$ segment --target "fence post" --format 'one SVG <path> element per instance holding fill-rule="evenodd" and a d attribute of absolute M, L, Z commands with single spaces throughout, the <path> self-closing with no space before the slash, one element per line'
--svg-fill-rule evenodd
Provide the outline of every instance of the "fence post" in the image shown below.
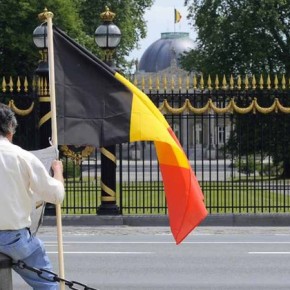
<path fill-rule="evenodd" d="M 0 290 L 12 290 L 12 273 L 11 269 L 12 263 L 11 259 L 7 256 L 1 253 L 0 254 Z"/>

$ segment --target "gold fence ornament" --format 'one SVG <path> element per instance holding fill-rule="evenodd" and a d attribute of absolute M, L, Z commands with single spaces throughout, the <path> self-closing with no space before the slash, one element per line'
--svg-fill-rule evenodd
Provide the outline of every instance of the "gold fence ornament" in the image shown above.
<path fill-rule="evenodd" d="M 17 108 L 13 100 L 10 100 L 8 105 L 12 110 L 14 113 L 20 116 L 26 116 L 28 115 L 33 111 L 34 107 L 34 103 L 33 101 L 28 109 L 21 109 Z"/>
<path fill-rule="evenodd" d="M 280 103 L 279 99 L 276 98 L 276 103 L 277 109 L 281 111 L 283 113 L 289 114 L 290 112 L 290 107 L 285 107 Z"/>
<path fill-rule="evenodd" d="M 80 164 L 83 158 L 85 158 L 91 155 L 91 154 L 95 149 L 95 147 L 89 146 L 78 146 L 66 145 L 62 145 L 60 148 L 64 156 L 71 158 L 75 163 Z"/>
<path fill-rule="evenodd" d="M 254 98 L 253 103 L 254 101 L 254 106 L 257 111 L 263 114 L 268 114 L 272 112 L 276 109 L 276 99 L 271 106 L 266 108 L 267 107 L 262 107 L 258 104 L 257 99 L 258 98 Z"/>
<path fill-rule="evenodd" d="M 182 106 L 177 108 L 172 106 L 168 103 L 167 99 L 163 100 L 163 101 L 158 108 L 163 114 L 170 113 L 174 115 L 182 114 L 191 112 L 191 113 L 200 115 L 201 114 L 207 113 L 210 109 L 214 112 L 218 114 L 233 113 L 235 112 L 241 114 L 246 114 L 251 112 L 255 114 L 257 112 L 264 114 L 268 114 L 272 112 L 278 113 L 278 111 L 285 113 L 290 113 L 290 107 L 285 107 L 281 104 L 277 98 L 276 98 L 271 106 L 267 107 L 263 107 L 258 104 L 258 101 L 256 97 L 247 107 L 239 107 L 235 102 L 235 98 L 231 98 L 228 104 L 224 107 L 218 107 L 211 98 L 207 102 L 203 107 L 195 107 L 191 104 L 189 99 L 186 99 Z"/>
<path fill-rule="evenodd" d="M 231 100 L 227 106 L 223 108 L 217 107 L 212 100 L 213 99 L 209 99 L 209 106 L 215 113 L 220 114 L 224 114 L 230 112 L 232 112 L 232 105 L 233 99 L 231 99 Z"/>

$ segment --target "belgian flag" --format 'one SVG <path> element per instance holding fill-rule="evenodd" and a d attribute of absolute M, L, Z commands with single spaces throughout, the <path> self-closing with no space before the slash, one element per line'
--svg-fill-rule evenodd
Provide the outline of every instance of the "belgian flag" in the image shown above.
<path fill-rule="evenodd" d="M 59 145 L 75 145 L 79 146 L 88 145 L 99 147 L 103 147 L 115 144 L 139 141 L 154 141 L 164 185 L 169 215 L 169 219 L 172 233 L 178 245 L 208 214 L 204 204 L 202 191 L 192 170 L 189 162 L 177 138 L 162 114 L 146 95 L 121 75 L 112 69 L 69 37 L 54 25 L 53 32 L 55 75 L 55 86 L 56 106 L 58 141 Z"/>
<path fill-rule="evenodd" d="M 176 23 L 180 22 L 180 21 L 182 17 L 180 13 L 177 9 L 174 9 L 174 22 Z"/>

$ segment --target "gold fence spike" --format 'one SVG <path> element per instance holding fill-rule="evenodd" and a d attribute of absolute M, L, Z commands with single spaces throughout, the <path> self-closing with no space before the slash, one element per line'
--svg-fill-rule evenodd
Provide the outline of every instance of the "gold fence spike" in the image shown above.
<path fill-rule="evenodd" d="M 44 86 L 43 91 L 44 89 L 44 95 L 48 95 L 49 90 L 48 85 L 48 81 L 46 77 L 44 77 Z"/>
<path fill-rule="evenodd" d="M 267 89 L 270 90 L 271 88 L 271 81 L 270 76 L 268 73 L 267 82 Z"/>
<path fill-rule="evenodd" d="M 239 76 L 238 74 L 237 85 L 238 90 L 241 90 L 241 86 L 242 82 L 240 74 Z"/>
<path fill-rule="evenodd" d="M 213 89 L 211 85 L 212 85 L 212 83 L 210 75 L 208 75 L 208 81 L 207 82 L 208 90 L 212 90 Z"/>
<path fill-rule="evenodd" d="M 260 89 L 263 90 L 264 86 L 264 82 L 262 74 L 260 76 L 259 86 L 260 84 Z"/>
<path fill-rule="evenodd" d="M 11 75 L 9 81 L 10 92 L 13 92 L 13 81 Z"/>
<path fill-rule="evenodd" d="M 248 90 L 249 88 L 249 82 L 248 77 L 246 74 L 244 82 L 245 86 L 245 90 Z"/>
<path fill-rule="evenodd" d="M 158 76 L 157 75 L 156 82 L 156 90 L 159 91 L 160 87 L 160 81 Z"/>
<path fill-rule="evenodd" d="M 166 92 L 167 88 L 167 78 L 165 74 L 163 77 L 163 88 Z"/>
<path fill-rule="evenodd" d="M 230 80 L 230 89 L 233 90 L 234 88 L 234 80 L 232 75 L 231 73 Z"/>
<path fill-rule="evenodd" d="M 6 89 L 7 85 L 5 77 L 3 77 L 2 84 L 2 92 L 6 92 Z"/>
<path fill-rule="evenodd" d="M 179 75 L 178 80 L 178 81 L 179 91 L 183 90 L 182 89 L 182 79 Z"/>
<path fill-rule="evenodd" d="M 24 84 L 24 92 L 28 92 L 28 81 L 26 76 L 25 75 Z M 34 80 L 33 79 L 33 81 L 34 81 Z"/>
<path fill-rule="evenodd" d="M 149 76 L 149 89 L 151 92 L 152 88 L 152 78 L 153 77 Z"/>
<path fill-rule="evenodd" d="M 279 82 L 278 79 L 277 75 L 276 73 L 274 80 L 274 87 L 277 91 L 278 89 Z"/>
<path fill-rule="evenodd" d="M 284 73 L 282 77 L 282 82 L 281 82 L 282 84 L 282 88 L 283 90 L 286 89 L 286 81 Z"/>
<path fill-rule="evenodd" d="M 21 84 L 19 76 L 17 78 L 17 83 L 16 84 L 17 88 L 17 92 L 20 92 L 21 90 Z"/>
<path fill-rule="evenodd" d="M 225 75 L 223 75 L 222 87 L 225 91 L 227 88 L 227 83 Z"/>
<path fill-rule="evenodd" d="M 256 82 L 255 75 L 253 75 L 252 82 L 252 88 L 255 89 L 256 89 Z"/>
<path fill-rule="evenodd" d="M 203 90 L 204 90 L 204 81 L 203 74 L 201 74 L 200 83 L 200 89 Z"/>
<path fill-rule="evenodd" d="M 197 88 L 197 78 L 195 74 L 193 77 L 193 89 L 196 90 Z"/>
<path fill-rule="evenodd" d="M 215 84 L 215 89 L 218 90 L 219 88 L 219 79 L 217 74 L 216 73 Z"/>
<path fill-rule="evenodd" d="M 186 90 L 188 91 L 189 90 L 190 82 L 189 76 L 187 74 L 186 81 Z"/>

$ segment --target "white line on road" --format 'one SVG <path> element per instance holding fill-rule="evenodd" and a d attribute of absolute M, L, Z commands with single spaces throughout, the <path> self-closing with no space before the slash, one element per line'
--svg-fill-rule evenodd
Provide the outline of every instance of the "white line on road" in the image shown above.
<path fill-rule="evenodd" d="M 72 242 L 66 241 L 68 242 L 63 242 L 63 244 L 177 244 L 174 242 L 157 242 L 151 241 L 153 242 L 139 241 L 132 242 L 130 241 L 96 241 L 92 242 L 78 241 L 70 241 Z M 257 241 L 258 242 L 252 241 L 236 241 L 238 242 L 232 241 L 211 241 L 213 242 L 205 241 L 202 241 L 198 242 L 182 242 L 181 245 L 184 244 L 290 244 L 290 240 L 289 242 L 273 241 L 269 242 Z M 46 246 L 53 246 L 57 245 L 57 242 L 53 242 L 49 241 L 51 242 L 45 242 Z"/>
<path fill-rule="evenodd" d="M 69 252 L 65 251 L 64 254 L 116 254 L 120 255 L 119 254 L 123 255 L 123 254 L 127 255 L 125 254 L 132 255 L 130 254 L 135 255 L 152 254 L 154 253 L 152 252 Z M 46 253 L 51 254 L 58 254 L 58 252 L 49 252 L 49 251 Z"/>
<path fill-rule="evenodd" d="M 248 254 L 264 255 L 289 255 L 290 253 L 290 252 L 248 252 Z"/>
<path fill-rule="evenodd" d="M 290 234 L 274 234 L 277 236 L 290 236 Z"/>

